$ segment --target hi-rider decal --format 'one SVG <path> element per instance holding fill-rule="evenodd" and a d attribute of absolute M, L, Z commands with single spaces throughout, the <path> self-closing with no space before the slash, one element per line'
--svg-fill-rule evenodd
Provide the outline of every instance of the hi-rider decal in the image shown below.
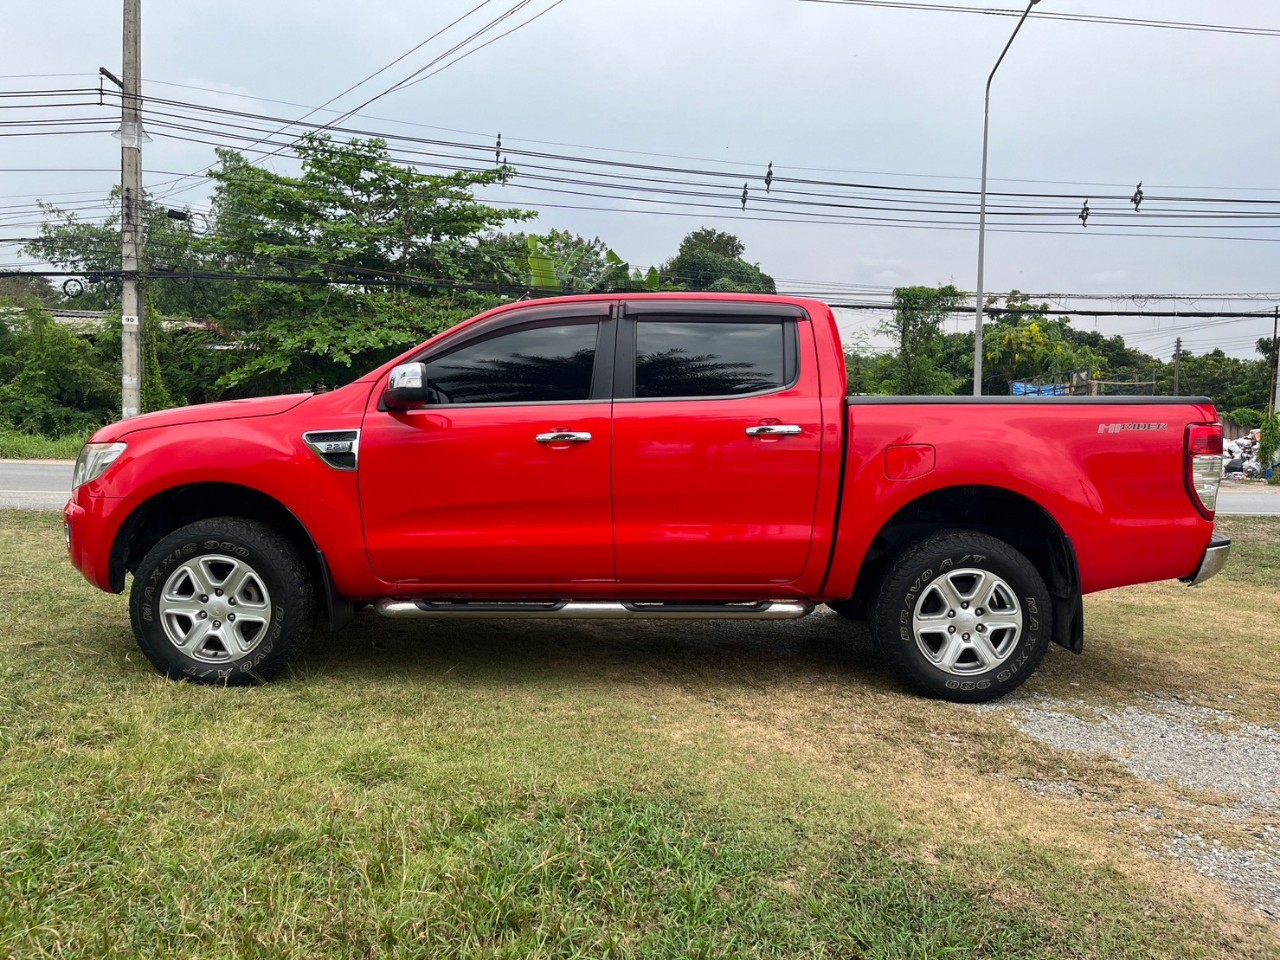
<path fill-rule="evenodd" d="M 1168 429 L 1168 423 L 1148 423 L 1131 422 L 1127 423 L 1099 423 L 1097 434 L 1114 434 L 1128 432 L 1160 431 Z"/>

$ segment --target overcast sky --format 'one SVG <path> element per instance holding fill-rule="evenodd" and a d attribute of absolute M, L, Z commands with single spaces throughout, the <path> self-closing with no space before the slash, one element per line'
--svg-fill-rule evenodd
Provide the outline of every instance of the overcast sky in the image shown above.
<path fill-rule="evenodd" d="M 564 0 L 540 18 L 426 81 L 382 98 L 349 123 L 368 129 L 486 143 L 501 135 L 506 146 L 741 174 L 755 191 L 769 161 L 778 176 L 960 190 L 976 190 L 980 168 L 983 83 L 1016 22 L 1015 18 L 777 0 Z M 1280 201 L 1280 38 L 1071 22 L 1031 17 L 1016 40 L 993 83 L 989 189 L 1068 194 L 1059 204 L 1076 210 L 1088 195 L 1127 196 L 1141 179 L 1146 196 L 1198 196 Z M 315 106 L 383 66 L 471 8 L 478 0 L 332 2 L 321 0 L 196 4 L 143 0 L 143 93 L 293 118 L 305 109 L 245 99 L 243 95 Z M 733 232 L 782 289 L 822 289 L 828 298 L 861 299 L 894 285 L 948 283 L 974 289 L 977 235 L 973 218 L 953 218 L 958 229 L 757 219 L 779 213 L 762 198 L 739 210 L 740 181 L 723 180 L 723 211 L 535 191 L 519 177 L 495 196 L 512 205 L 564 203 L 608 210 L 543 209 L 536 229 L 558 227 L 601 237 L 633 264 L 659 263 L 673 254 L 683 234 L 706 224 Z M 1199 310 L 1269 310 L 1280 298 L 1280 219 L 1262 219 L 1248 229 L 1203 223 L 1194 229 L 1153 229 L 1105 215 L 1117 202 L 1094 199 L 1087 229 L 1067 213 L 1062 233 L 987 232 L 987 290 L 1050 293 L 1164 294 L 1267 293 L 1256 301 L 1190 300 L 1147 305 Z M 120 2 L 60 0 L 38 5 L 10 1 L 0 45 L 2 89 L 95 85 L 98 66 L 120 71 Z M 0 143 L 0 203 L 101 198 L 116 178 L 115 173 L 14 173 L 17 167 L 118 167 L 118 142 L 102 132 L 79 136 L 5 137 Z M 1035 12 L 1092 14 L 1280 29 L 1280 4 L 1272 0 L 1043 0 Z M 1134 345 L 1167 356 L 1178 333 L 1197 352 L 1220 343 L 1233 354 L 1251 355 L 1248 339 L 1270 334 L 1270 321 L 1101 320 L 1097 329 L 1132 334 Z M 414 71 L 518 0 L 494 0 L 481 11 L 333 105 L 349 109 Z M 212 161 L 212 147 L 174 140 L 154 128 L 143 158 L 148 171 L 200 171 Z M 204 181 L 190 181 L 171 202 L 205 203 Z M 30 217 L 0 217 L 0 236 L 23 236 Z M 550 7 L 554 0 L 533 0 L 501 30 Z M 1062 304 L 1135 309 L 1134 302 Z M 1171 233 L 1250 239 L 1195 239 L 1154 236 Z M 848 329 L 873 322 L 869 315 L 847 316 Z M 147 172 L 149 187 L 175 178 Z M 1 108 L 11 120 L 39 113 Z M 90 108 L 81 115 L 109 117 L 112 110 Z M 1160 202 L 1148 199 L 1142 213 L 1159 212 Z M 849 195 L 853 188 L 809 187 Z M 10 244 L 0 262 L 16 262 Z"/>

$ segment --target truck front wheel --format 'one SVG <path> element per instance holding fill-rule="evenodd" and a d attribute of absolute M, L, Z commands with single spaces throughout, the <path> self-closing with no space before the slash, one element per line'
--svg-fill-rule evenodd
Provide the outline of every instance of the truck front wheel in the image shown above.
<path fill-rule="evenodd" d="M 266 680 L 283 668 L 311 634 L 314 616 L 314 592 L 307 567 L 292 544 L 272 528 L 256 521 L 224 517 L 199 521 L 180 528 L 158 542 L 147 554 L 135 573 L 130 598 L 131 624 L 142 651 L 158 670 L 172 677 L 213 684 L 244 684 Z"/>
<path fill-rule="evenodd" d="M 940 532 L 904 549 L 889 569 L 874 600 L 870 620 L 878 645 L 902 683 L 918 693 L 955 702 L 981 702 L 998 698 L 1018 687 L 1038 666 L 1050 644 L 1052 608 L 1048 591 L 1039 572 L 1020 552 L 1001 540 L 975 531 L 954 530 Z"/>

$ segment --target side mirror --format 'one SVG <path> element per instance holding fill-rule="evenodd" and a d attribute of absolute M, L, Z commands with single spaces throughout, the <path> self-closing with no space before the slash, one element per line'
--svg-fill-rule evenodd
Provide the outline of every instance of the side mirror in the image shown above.
<path fill-rule="evenodd" d="M 431 391 L 427 381 L 425 364 L 417 361 L 398 365 L 392 369 L 387 387 L 383 394 L 383 402 L 389 410 L 407 410 L 426 402 L 431 398 Z"/>

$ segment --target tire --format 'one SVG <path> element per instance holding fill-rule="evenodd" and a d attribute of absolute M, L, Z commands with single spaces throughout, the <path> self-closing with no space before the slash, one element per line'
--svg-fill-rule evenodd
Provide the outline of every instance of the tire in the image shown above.
<path fill-rule="evenodd" d="M 236 685 L 265 681 L 282 670 L 310 636 L 314 623 L 314 591 L 307 566 L 293 545 L 274 529 L 257 521 L 224 517 L 193 522 L 162 539 L 147 554 L 135 572 L 130 599 L 131 624 L 142 651 L 158 671 L 170 677 L 203 683 Z"/>
<path fill-rule="evenodd" d="M 870 621 L 878 646 L 904 686 L 922 695 L 962 703 L 984 702 L 998 698 L 1020 686 L 1042 661 L 1052 637 L 1052 601 L 1040 573 L 1023 554 L 1001 540 L 975 531 L 951 530 L 938 533 L 904 549 L 890 567 L 873 602 Z"/>

